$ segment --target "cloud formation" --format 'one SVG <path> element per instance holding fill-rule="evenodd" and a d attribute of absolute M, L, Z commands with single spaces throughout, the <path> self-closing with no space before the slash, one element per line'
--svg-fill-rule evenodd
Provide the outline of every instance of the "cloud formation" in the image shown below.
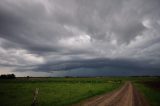
<path fill-rule="evenodd" d="M 0 3 L 0 66 L 9 68 L 13 71 L 21 72 L 28 71 L 45 73 L 49 73 L 55 71 L 73 70 L 84 69 L 82 70 L 88 69 L 97 70 L 106 67 L 122 67 L 125 69 L 133 71 L 127 71 L 129 76 L 133 72 L 139 74 L 143 73 L 149 75 L 156 74 L 160 75 L 160 72 L 156 71 L 160 69 L 160 22 L 160 0 L 66 0 L 68 1 L 60 0 L 1 0 Z M 104 71 L 97 71 L 95 75 L 103 75 Z M 119 75 L 120 71 L 113 71 L 113 75 Z M 89 70 L 86 75 L 92 75 Z M 80 70 L 76 73 L 78 75 L 80 71 L 84 72 Z M 111 70 L 106 68 L 105 71 Z M 71 72 L 70 75 L 74 75 Z"/>

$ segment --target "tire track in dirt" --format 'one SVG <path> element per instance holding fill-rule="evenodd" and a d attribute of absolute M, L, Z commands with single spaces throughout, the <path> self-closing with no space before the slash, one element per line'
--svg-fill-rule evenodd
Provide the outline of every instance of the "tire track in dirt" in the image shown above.
<path fill-rule="evenodd" d="M 131 82 L 127 82 L 118 90 L 114 91 L 110 93 L 108 93 L 95 97 L 88 99 L 79 103 L 75 105 L 72 106 L 149 106 L 149 105 L 142 95 L 140 94 L 132 84 Z"/>

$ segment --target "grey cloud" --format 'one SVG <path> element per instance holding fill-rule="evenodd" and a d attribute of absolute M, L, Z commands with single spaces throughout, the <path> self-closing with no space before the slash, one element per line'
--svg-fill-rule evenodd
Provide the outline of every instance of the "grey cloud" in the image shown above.
<path fill-rule="evenodd" d="M 40 72 L 45 70 L 45 72 L 47 72 L 51 74 L 51 76 L 55 76 L 54 74 L 55 72 L 56 76 L 94 76 L 123 76 L 130 75 L 128 76 L 141 75 L 159 75 L 159 69 L 158 65 L 154 65 L 145 64 L 145 61 L 138 61 L 119 59 L 115 60 L 107 59 L 91 59 L 87 60 L 78 60 L 72 61 L 54 62 L 46 63 L 46 64 L 38 66 L 39 67 L 32 67 L 28 69 L 27 69 L 23 67 L 21 69 L 17 70 L 15 70 L 15 72 L 19 72 L 33 70 L 36 72 Z"/>
<path fill-rule="evenodd" d="M 160 26 L 160 15 L 159 0 L 88 0 L 52 0 L 54 1 L 46 0 L 1 0 L 0 3 L 0 58 L 2 59 L 0 62 L 1 66 L 11 67 L 14 66 L 16 70 L 20 71 L 21 70 L 44 71 L 48 72 L 58 70 L 73 70 L 79 68 L 95 69 L 102 68 L 107 66 L 128 68 L 137 70 L 146 69 L 150 70 L 159 69 L 159 46 L 160 34 L 159 30 Z M 145 72 L 149 74 L 151 72 L 147 71 Z M 147 69 L 143 67 L 147 65 Z M 34 68 L 30 66 L 35 65 Z"/>

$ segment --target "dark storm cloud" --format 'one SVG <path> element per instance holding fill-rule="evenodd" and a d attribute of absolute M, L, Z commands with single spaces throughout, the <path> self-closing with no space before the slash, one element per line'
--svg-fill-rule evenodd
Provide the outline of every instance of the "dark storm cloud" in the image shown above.
<path fill-rule="evenodd" d="M 28 71 L 30 70 L 35 72 L 40 71 L 48 72 L 62 70 L 70 70 L 82 68 L 93 69 L 99 69 L 105 67 L 121 67 L 132 70 L 150 70 L 159 69 L 160 63 L 160 42 L 160 11 L 160 0 L 66 0 L 68 1 L 60 0 L 0 0 L 0 65 L 4 67 L 14 67 L 16 71 L 24 70 Z M 145 71 L 134 71 L 140 73 L 145 72 Z M 146 71 L 149 74 L 152 71 Z"/>
<path fill-rule="evenodd" d="M 14 71 L 19 72 L 25 72 L 30 70 L 34 70 L 34 72 L 42 72 L 44 71 L 51 74 L 53 76 L 61 76 L 59 77 L 68 76 L 107 76 L 105 75 L 110 76 L 131 76 L 152 75 L 159 75 L 159 70 L 160 68 L 156 65 L 152 66 L 154 65 L 145 64 L 145 61 L 136 61 L 120 59 L 116 60 L 106 59 L 91 59 L 87 60 L 83 60 L 67 61 L 52 63 L 52 62 L 45 64 L 37 66 L 32 66 L 27 68 L 23 67 L 21 67 L 17 70 Z"/>
<path fill-rule="evenodd" d="M 121 59 L 114 60 L 108 59 L 90 59 L 88 60 L 83 60 L 67 61 L 59 62 L 55 63 L 51 63 L 51 62 L 47 64 L 41 65 L 34 71 L 42 71 L 44 70 L 49 71 L 49 72 L 54 70 L 59 71 L 65 71 L 74 69 L 79 68 L 83 68 L 96 69 L 108 67 L 115 67 L 122 68 L 135 69 L 135 72 L 137 68 L 138 70 L 143 69 L 149 69 L 147 68 L 156 69 L 160 69 L 158 66 L 154 65 L 154 66 L 147 64 L 145 64 L 145 61 L 136 61 Z"/>

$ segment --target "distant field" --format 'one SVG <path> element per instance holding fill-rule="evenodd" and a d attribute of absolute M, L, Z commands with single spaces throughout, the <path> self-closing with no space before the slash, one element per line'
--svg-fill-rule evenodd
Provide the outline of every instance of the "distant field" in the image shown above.
<path fill-rule="evenodd" d="M 110 80 L 106 78 L 36 78 L 32 78 L 28 80 L 24 78 L 18 78 L 20 79 L 12 80 L 0 80 L 0 86 L 1 84 L 0 91 L 0 106 L 30 106 L 32 102 L 33 96 L 33 91 L 37 88 L 39 88 L 38 102 L 38 106 L 60 106 L 69 105 L 77 102 L 83 99 L 96 95 L 106 92 L 109 92 L 117 88 L 123 83 L 119 80 Z"/>
<path fill-rule="evenodd" d="M 132 81 L 145 97 L 151 105 L 152 106 L 160 106 L 160 89 L 155 89 L 158 87 L 153 87 L 152 83 L 156 82 L 156 86 L 159 86 L 160 82 L 160 79 L 156 77 L 105 77 L 98 77 L 96 78 L 29 78 L 31 79 L 23 78 L 18 78 L 14 80 L 0 80 L 0 106 L 30 106 L 32 102 L 33 97 L 33 93 L 36 88 L 39 88 L 38 101 L 38 106 L 59 106 L 70 105 L 78 102 L 81 100 L 100 94 L 107 92 L 109 92 L 120 87 L 124 82 L 129 80 Z"/>

